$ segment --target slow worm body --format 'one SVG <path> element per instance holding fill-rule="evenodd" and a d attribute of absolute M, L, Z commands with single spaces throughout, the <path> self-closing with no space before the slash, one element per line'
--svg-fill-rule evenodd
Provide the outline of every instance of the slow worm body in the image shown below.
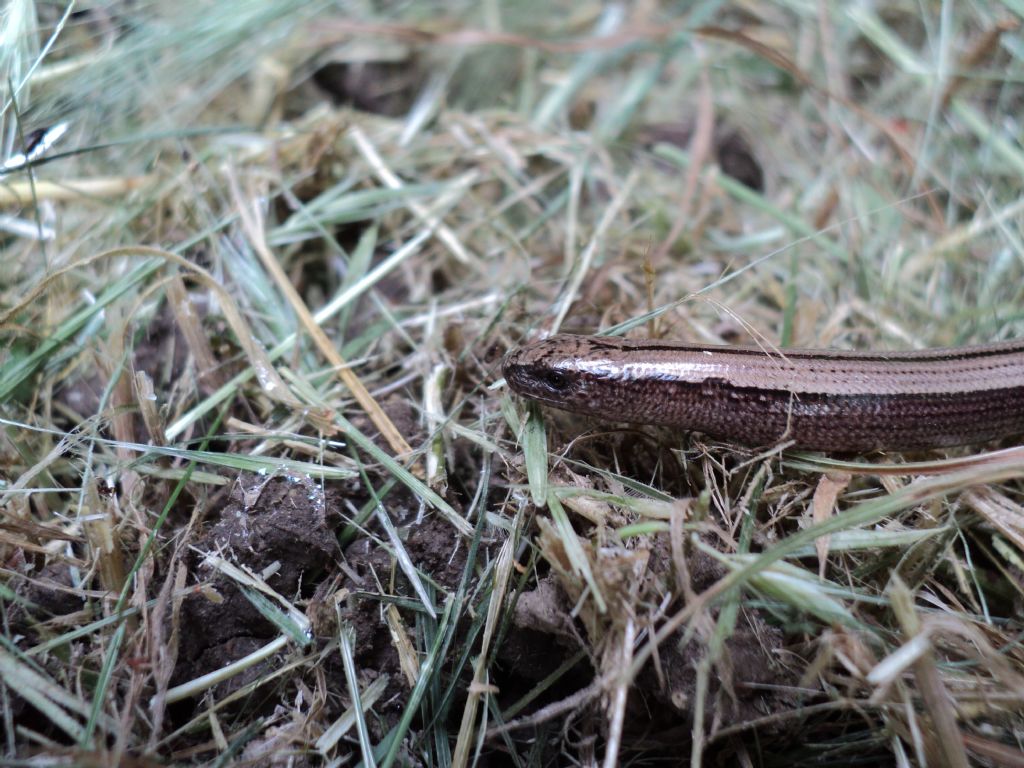
<path fill-rule="evenodd" d="M 769 446 L 786 442 L 803 449 L 833 451 L 904 450 L 972 444 L 1024 433 L 1024 340 L 976 346 L 904 352 L 858 352 L 700 345 L 561 335 L 518 349 L 506 356 L 502 372 L 515 392 L 556 408 L 615 421 L 673 426 L 748 445 Z"/>

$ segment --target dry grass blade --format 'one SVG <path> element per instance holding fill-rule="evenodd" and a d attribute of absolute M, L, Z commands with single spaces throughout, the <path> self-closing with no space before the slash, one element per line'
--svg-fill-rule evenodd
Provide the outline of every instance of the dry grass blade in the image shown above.
<path fill-rule="evenodd" d="M 562 505 L 555 495 L 548 495 L 547 504 L 552 516 L 552 523 L 545 526 L 546 537 L 550 546 L 546 549 L 545 554 L 553 565 L 567 570 L 573 577 L 582 581 L 590 591 L 598 612 L 607 611 L 607 603 L 602 593 L 592 568 L 591 562 L 578 536 L 575 532 Z"/>
<path fill-rule="evenodd" d="M 332 750 L 342 737 L 357 723 L 357 713 L 354 706 L 348 708 L 321 736 L 316 743 L 316 747 L 320 752 L 325 754 Z M 363 712 L 370 710 L 375 706 L 386 689 L 388 678 L 384 676 L 376 679 L 360 692 L 359 699 Z"/>
<path fill-rule="evenodd" d="M 812 502 L 812 518 L 815 524 L 824 522 L 832 515 L 836 501 L 840 493 L 848 486 L 852 476 L 844 473 L 830 473 L 821 476 L 816 488 Z M 830 536 L 823 536 L 815 542 L 819 563 L 819 577 L 824 580 L 828 557 L 830 540 Z"/>
<path fill-rule="evenodd" d="M 518 535 L 509 535 L 498 554 L 493 571 L 493 576 L 483 638 L 473 668 L 473 676 L 463 713 L 453 755 L 452 764 L 454 768 L 462 768 L 469 764 L 470 752 L 474 745 L 473 741 L 474 727 L 482 697 L 496 691 L 486 689 L 486 664 L 504 607 L 503 599 L 506 594 L 514 563 L 514 549 L 518 539 Z M 513 525 L 513 532 L 517 532 L 521 523 L 521 516 L 517 515 Z"/>
<path fill-rule="evenodd" d="M 405 259 L 418 251 L 422 244 L 430 235 L 426 232 L 421 232 L 399 249 L 356 284 L 349 287 L 318 311 L 313 319 L 318 323 L 324 323 L 335 315 L 356 297 L 369 288 Z M 190 425 L 235 394 L 239 387 L 256 374 L 251 370 L 239 374 L 190 411 L 171 424 L 166 431 L 168 439 L 174 439 L 187 429 Z M 292 350 L 298 339 L 298 334 L 290 334 L 269 352 L 270 360 L 275 360 Z"/>
<path fill-rule="evenodd" d="M 1024 467 L 1011 460 L 1000 465 L 988 466 L 981 470 L 963 471 L 921 481 L 879 500 L 863 503 L 857 508 L 833 517 L 827 521 L 803 530 L 751 560 L 747 565 L 719 581 L 699 595 L 689 605 L 663 624 L 639 654 L 633 666 L 634 674 L 654 652 L 656 647 L 681 626 L 730 589 L 742 583 L 803 546 L 810 544 L 820 536 L 856 526 L 865 525 L 912 505 L 922 503 L 976 486 L 1024 476 Z"/>
<path fill-rule="evenodd" d="M 553 53 L 576 53 L 594 50 L 617 49 L 635 42 L 658 41 L 668 33 L 662 26 L 635 27 L 610 35 L 573 40 L 552 41 L 488 29 L 465 28 L 442 33 L 424 26 L 376 22 L 364 22 L 352 19 L 334 19 L 326 24 L 317 24 L 314 31 L 318 34 L 337 36 L 343 38 L 377 35 L 442 46 L 470 46 L 503 45 L 537 49 Z"/>
<path fill-rule="evenodd" d="M 964 502 L 1017 547 L 1019 553 L 1024 553 L 1024 523 L 1021 516 L 1022 512 L 1020 504 L 991 488 L 980 488 L 964 494 Z"/>
<path fill-rule="evenodd" d="M 376 764 L 364 714 L 354 657 L 353 642 L 354 633 L 351 628 L 345 625 L 343 620 L 339 613 L 339 648 L 341 653 L 349 694 L 352 704 L 353 717 L 357 730 L 364 765 L 368 768 L 375 768 Z"/>
<path fill-rule="evenodd" d="M 241 192 L 235 183 L 233 191 L 238 211 L 249 242 L 258 255 L 280 291 L 284 294 L 305 329 L 323 355 L 333 367 L 339 377 L 380 430 L 398 456 L 405 457 L 413 452 L 411 448 L 335 347 L 317 322 L 267 246 L 263 228 L 255 210 L 242 198 Z"/>
<path fill-rule="evenodd" d="M 66 734 L 78 741 L 85 733 L 83 724 L 70 714 L 68 710 L 81 716 L 87 715 L 90 709 L 86 703 L 72 696 L 59 685 L 28 665 L 22 660 L 0 648 L 0 676 L 5 684 L 28 700 Z M 104 731 L 113 731 L 113 722 L 105 721 Z"/>
<path fill-rule="evenodd" d="M 927 736 L 932 740 L 930 754 L 941 755 L 943 762 L 953 768 L 967 768 L 969 762 L 960 733 L 951 699 L 939 676 L 930 649 L 924 649 L 913 662 L 914 669 L 926 712 L 931 719 L 931 731 Z M 921 632 L 921 625 L 914 608 L 911 594 L 899 578 L 895 576 L 892 589 L 893 609 L 901 624 L 905 637 L 911 641 Z"/>
<path fill-rule="evenodd" d="M 151 176 L 122 178 L 95 178 L 76 180 L 69 179 L 58 182 L 40 182 L 30 185 L 26 182 L 9 182 L 0 186 L 0 206 L 23 207 L 44 202 L 53 203 L 73 201 L 77 199 L 110 198 L 122 197 L 151 185 L 156 179 Z"/>
<path fill-rule="evenodd" d="M 436 236 L 451 252 L 456 259 L 465 265 L 476 265 L 478 259 L 472 254 L 468 252 L 455 233 L 441 222 L 440 218 L 413 199 L 409 199 L 408 204 L 410 209 L 416 216 L 427 231 L 436 232 Z M 403 186 L 402 182 L 387 166 L 364 132 L 354 125 L 350 130 L 351 139 L 385 185 L 393 190 L 400 190 Z M 475 179 L 472 177 L 464 179 L 463 183 L 468 187 Z"/>

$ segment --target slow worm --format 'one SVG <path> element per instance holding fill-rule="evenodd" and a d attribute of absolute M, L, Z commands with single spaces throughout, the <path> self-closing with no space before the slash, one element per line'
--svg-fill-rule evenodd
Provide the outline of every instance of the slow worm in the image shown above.
<path fill-rule="evenodd" d="M 503 372 L 510 387 L 518 394 L 560 409 L 614 421 L 663 425 L 698 431 L 718 439 L 761 447 L 785 443 L 804 449 L 830 451 L 907 450 L 973 444 L 1024 433 L 1024 340 L 975 346 L 904 352 L 865 352 L 702 345 L 584 336 L 559 335 L 515 350 L 504 359 Z"/>

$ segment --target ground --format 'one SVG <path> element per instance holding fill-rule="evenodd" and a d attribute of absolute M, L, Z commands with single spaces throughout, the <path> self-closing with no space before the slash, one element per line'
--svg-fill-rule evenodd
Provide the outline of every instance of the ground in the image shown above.
<path fill-rule="evenodd" d="M 537 407 L 508 392 L 500 368 L 508 351 L 557 331 L 775 346 L 906 349 L 1023 337 L 1021 8 L 1005 5 L 706 3 L 420 4 L 186 3 L 177 9 L 112 2 L 75 7 L 17 2 L 4 12 L 0 47 L 8 91 L 0 278 L 0 613 L 3 764 L 26 765 L 677 765 L 1020 765 L 1024 727 L 1022 455 L 1018 440 L 917 453 L 805 454 L 784 445 L 742 446 L 681 430 L 599 420 Z M 68 130 L 48 149 L 32 142 L 65 122 Z"/>

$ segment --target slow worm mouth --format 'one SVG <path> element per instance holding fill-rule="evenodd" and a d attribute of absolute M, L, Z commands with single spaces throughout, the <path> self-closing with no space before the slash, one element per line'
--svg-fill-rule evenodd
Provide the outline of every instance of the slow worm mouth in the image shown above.
<path fill-rule="evenodd" d="M 523 379 L 522 368 L 518 361 L 519 357 L 519 350 L 514 350 L 506 355 L 502 363 L 502 374 L 511 388 L 518 392 L 522 384 Z"/>
<path fill-rule="evenodd" d="M 524 394 L 524 385 L 518 368 L 505 366 L 503 369 L 503 375 L 510 389 L 518 394 Z"/>
<path fill-rule="evenodd" d="M 504 376 L 510 388 L 519 395 L 537 399 L 546 399 L 545 394 L 535 378 L 531 376 L 527 366 L 506 363 L 503 369 Z"/>

